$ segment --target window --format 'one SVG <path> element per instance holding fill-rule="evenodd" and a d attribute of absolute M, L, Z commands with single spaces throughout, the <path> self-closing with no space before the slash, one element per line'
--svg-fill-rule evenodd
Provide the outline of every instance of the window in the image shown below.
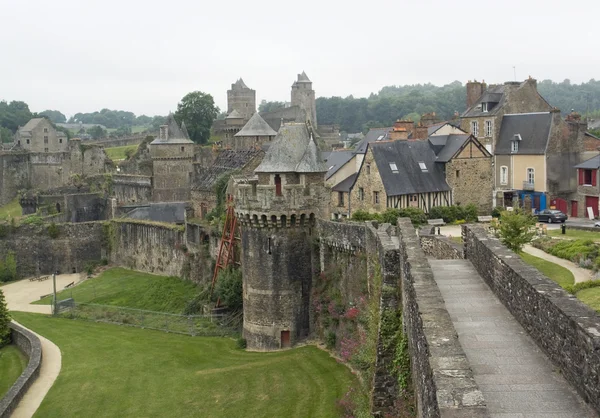
<path fill-rule="evenodd" d="M 507 185 L 508 181 L 508 167 L 506 166 L 501 166 L 500 169 L 500 184 L 503 185 Z"/>
<path fill-rule="evenodd" d="M 486 144 L 485 147 L 487 151 L 491 154 L 492 154 L 492 145 L 490 144 Z"/>
<path fill-rule="evenodd" d="M 275 188 L 276 192 L 276 196 L 282 196 L 282 187 L 281 178 L 279 174 L 276 174 L 274 177 Z"/>
<path fill-rule="evenodd" d="M 410 195 L 410 202 L 417 202 L 418 200 L 418 195 L 414 194 L 415 195 Z"/>
<path fill-rule="evenodd" d="M 486 120 L 485 123 L 485 137 L 492 137 L 492 121 L 490 120 Z"/>
<path fill-rule="evenodd" d="M 390 164 L 389 162 L 390 169 L 391 169 L 393 173 L 398 173 L 398 169 L 396 164 L 395 162 L 391 162 Z"/>
<path fill-rule="evenodd" d="M 344 192 L 338 192 L 338 206 L 344 207 Z"/>
<path fill-rule="evenodd" d="M 63 140 L 62 138 L 59 138 L 59 143 L 62 144 Z"/>
<path fill-rule="evenodd" d="M 368 176 L 371 172 L 371 168 L 370 164 L 367 164 L 366 167 L 366 174 L 368 174 Z"/>
<path fill-rule="evenodd" d="M 184 152 L 185 148 L 183 145 L 181 148 L 181 152 Z"/>
<path fill-rule="evenodd" d="M 48 144 L 48 136 L 44 136 L 44 143 L 47 144 Z"/>
<path fill-rule="evenodd" d="M 378 191 L 374 191 L 373 194 L 373 202 L 374 204 L 378 204 L 380 203 L 379 198 L 379 193 Z"/>
<path fill-rule="evenodd" d="M 482 103 L 482 112 L 488 112 L 488 103 Z"/>
<path fill-rule="evenodd" d="M 471 133 L 476 137 L 478 137 L 478 121 L 472 121 L 471 124 Z"/>
<path fill-rule="evenodd" d="M 514 152 L 518 152 L 519 146 L 519 142 L 517 140 L 513 140 L 511 143 L 511 152 L 516 153 Z"/>
<path fill-rule="evenodd" d="M 579 175 L 579 185 L 590 185 L 595 187 L 597 184 L 597 170 L 585 169 L 578 169 Z"/>
<path fill-rule="evenodd" d="M 418 162 L 420 168 L 422 172 L 427 172 L 428 170 L 426 165 L 423 161 L 419 161 L 421 162 Z"/>
<path fill-rule="evenodd" d="M 48 148 L 44 148 L 44 152 L 48 152 L 49 151 Z"/>
<path fill-rule="evenodd" d="M 361 188 L 359 188 L 358 192 L 359 200 L 364 201 L 364 190 L 361 186 Z"/>
<path fill-rule="evenodd" d="M 30 140 L 28 138 L 26 141 L 27 144 L 30 144 Z"/>
<path fill-rule="evenodd" d="M 381 141 L 384 137 L 384 135 L 380 135 L 379 137 L 378 135 L 377 141 Z"/>
<path fill-rule="evenodd" d="M 456 178 L 459 178 L 460 176 L 460 170 L 456 170 Z"/>
<path fill-rule="evenodd" d="M 584 180 L 583 184 L 587 185 L 591 185 L 592 183 L 592 170 L 584 170 Z"/>
<path fill-rule="evenodd" d="M 43 132 L 46 133 L 48 132 L 48 128 L 44 128 Z"/>
<path fill-rule="evenodd" d="M 535 179 L 535 175 L 534 168 L 527 168 L 527 182 L 531 184 L 534 184 Z"/>

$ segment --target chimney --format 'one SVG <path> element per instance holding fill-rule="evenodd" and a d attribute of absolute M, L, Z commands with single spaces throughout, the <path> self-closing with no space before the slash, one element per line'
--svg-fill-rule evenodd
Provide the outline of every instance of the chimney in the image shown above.
<path fill-rule="evenodd" d="M 474 105 L 477 101 L 482 95 L 485 90 L 486 90 L 487 86 L 485 82 L 479 82 L 475 80 L 474 82 L 468 81 L 466 85 L 467 93 L 467 109 Z"/>
<path fill-rule="evenodd" d="M 168 125 L 161 125 L 159 129 L 159 139 L 162 141 L 167 141 L 168 139 Z"/>
<path fill-rule="evenodd" d="M 389 140 L 407 140 L 410 134 L 414 128 L 414 122 L 409 120 L 402 120 L 398 119 L 394 124 L 392 131 L 389 134 Z"/>

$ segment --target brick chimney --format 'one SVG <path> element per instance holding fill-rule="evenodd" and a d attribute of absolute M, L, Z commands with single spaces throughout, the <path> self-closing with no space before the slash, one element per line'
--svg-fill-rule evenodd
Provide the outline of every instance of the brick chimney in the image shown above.
<path fill-rule="evenodd" d="M 414 129 L 414 122 L 410 120 L 402 120 L 398 119 L 394 124 L 393 128 L 389 135 L 389 140 L 407 140 L 410 134 Z"/>
<path fill-rule="evenodd" d="M 485 90 L 486 90 L 487 86 L 485 82 L 480 82 L 476 81 L 468 81 L 466 85 L 467 93 L 467 108 L 470 108 L 482 95 Z"/>

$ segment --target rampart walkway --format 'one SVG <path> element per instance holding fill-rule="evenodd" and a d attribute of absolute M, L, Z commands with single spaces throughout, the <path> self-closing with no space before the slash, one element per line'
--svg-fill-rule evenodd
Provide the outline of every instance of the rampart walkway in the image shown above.
<path fill-rule="evenodd" d="M 429 260 L 437 283 L 467 358 L 472 367 L 475 380 L 483 394 L 492 418 L 584 418 L 598 416 L 581 399 L 556 368 L 488 287 L 468 260 Z"/>

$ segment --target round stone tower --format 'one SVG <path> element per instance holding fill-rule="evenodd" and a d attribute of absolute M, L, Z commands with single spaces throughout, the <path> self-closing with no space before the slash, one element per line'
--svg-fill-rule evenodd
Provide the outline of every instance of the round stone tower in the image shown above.
<path fill-rule="evenodd" d="M 254 177 L 233 176 L 233 191 L 237 216 L 241 226 L 241 256 L 243 277 L 244 333 L 248 348 L 256 350 L 269 350 L 290 347 L 309 334 L 309 301 L 313 272 L 312 251 L 316 219 L 327 216 L 329 193 L 323 181 L 327 168 L 323 162 L 308 126 L 304 123 L 293 123 L 282 126 L 260 165 L 256 168 Z"/>

